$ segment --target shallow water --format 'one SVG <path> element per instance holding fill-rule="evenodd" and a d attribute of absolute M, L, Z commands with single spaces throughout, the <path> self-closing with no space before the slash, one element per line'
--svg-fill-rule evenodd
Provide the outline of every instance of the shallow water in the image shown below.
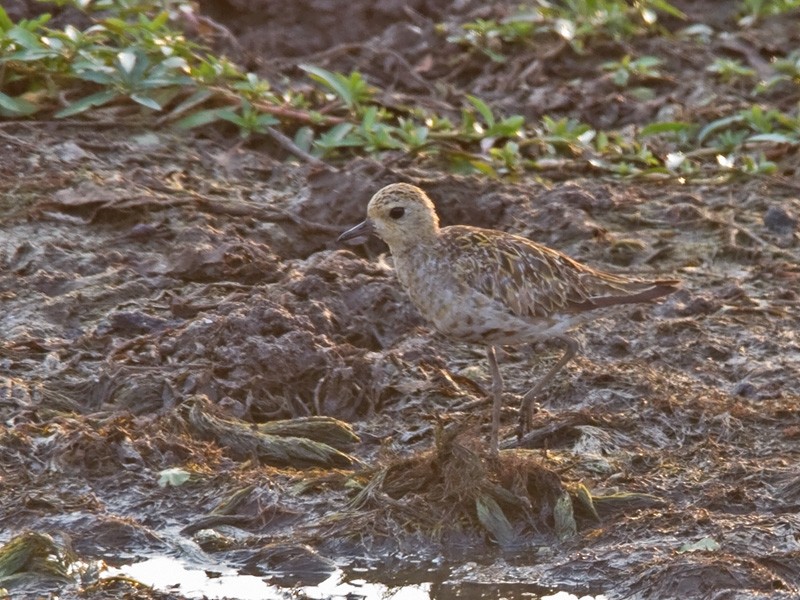
<path fill-rule="evenodd" d="M 564 591 L 556 592 L 531 583 L 517 582 L 496 583 L 454 580 L 450 578 L 451 570 L 444 568 L 433 568 L 409 574 L 409 583 L 398 583 L 396 576 L 391 584 L 381 582 L 379 572 L 354 569 L 346 570 L 338 569 L 322 582 L 312 586 L 283 587 L 269 583 L 266 579 L 249 575 L 240 575 L 234 569 L 210 570 L 190 567 L 178 559 L 167 557 L 157 557 L 115 568 L 109 566 L 103 575 L 107 577 L 118 575 L 127 576 L 161 591 L 168 591 L 192 598 L 251 600 L 282 600 L 288 598 L 304 598 L 323 600 L 338 598 L 372 600 L 430 600 L 449 598 L 484 600 L 499 598 L 510 600 L 605 600 L 606 596 L 577 596 Z"/>

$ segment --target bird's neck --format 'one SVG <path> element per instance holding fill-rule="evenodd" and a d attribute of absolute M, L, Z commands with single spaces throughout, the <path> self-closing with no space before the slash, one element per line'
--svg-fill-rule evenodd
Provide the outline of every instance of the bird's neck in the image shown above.
<path fill-rule="evenodd" d="M 418 230 L 413 237 L 403 237 L 402 239 L 386 240 L 391 252 L 394 256 L 407 255 L 425 254 L 428 248 L 432 247 L 437 243 L 438 235 L 438 230 Z"/>

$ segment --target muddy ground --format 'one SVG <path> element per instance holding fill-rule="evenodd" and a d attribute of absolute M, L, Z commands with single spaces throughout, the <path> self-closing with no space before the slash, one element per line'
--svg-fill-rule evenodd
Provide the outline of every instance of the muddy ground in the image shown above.
<path fill-rule="evenodd" d="M 266 140 L 239 145 L 233 131 L 212 130 L 193 137 L 155 129 L 131 114 L 98 111 L 85 122 L 1 122 L 0 353 L 0 542 L 26 532 L 50 534 L 38 542 L 80 571 L 13 580 L 12 597 L 58 592 L 59 597 L 180 597 L 117 580 L 97 581 L 91 567 L 97 559 L 113 565 L 157 555 L 181 555 L 188 563 L 224 565 L 286 585 L 323 579 L 334 565 L 372 568 L 377 579 L 398 584 L 423 579 L 427 561 L 451 569 L 447 583 L 432 588 L 431 597 L 517 597 L 541 588 L 606 594 L 614 598 L 795 598 L 800 592 L 800 194 L 794 154 L 776 156 L 780 173 L 768 178 L 700 182 L 615 180 L 571 169 L 506 181 L 448 174 L 440 164 L 398 155 L 317 165 L 301 164 Z M 226 10 L 205 9 L 239 39 L 238 58 L 268 77 L 303 77 L 295 65 L 307 62 L 346 72 L 357 68 L 396 101 L 457 113 L 464 93 L 478 94 L 506 114 L 571 116 L 604 128 L 649 122 L 662 114 L 693 116 L 744 102 L 742 89 L 715 81 L 704 69 L 716 53 L 731 53 L 756 68 L 776 49 L 798 46 L 798 19 L 771 20 L 742 31 L 735 25 L 734 2 L 684 3 L 690 20 L 735 33 L 698 49 L 695 42 L 650 37 L 598 44 L 593 53 L 579 56 L 567 48 L 519 48 L 503 66 L 447 42 L 434 25 L 504 14 L 503 4 L 416 2 L 354 2 L 297 1 L 232 3 Z M 352 250 L 335 244 L 338 233 L 361 219 L 371 193 L 396 180 L 412 182 L 428 190 L 446 224 L 467 223 L 521 233 L 598 267 L 680 278 L 684 287 L 662 303 L 600 318 L 578 332 L 584 350 L 540 399 L 532 434 L 517 445 L 513 431 L 519 398 L 560 352 L 553 346 L 512 349 L 501 359 L 509 396 L 503 417 L 506 449 L 495 463 L 486 456 L 489 375 L 482 348 L 454 344 L 431 332 L 400 290 L 380 241 Z M 615 87 L 597 65 L 631 52 L 669 57 L 669 76 L 656 83 L 654 98 L 644 104 Z M 192 475 L 183 485 L 159 487 L 160 473 L 175 467 Z M 765 99 L 783 110 L 798 101 L 796 88 Z M 292 418 L 304 428 L 271 434 L 261 425 Z"/>

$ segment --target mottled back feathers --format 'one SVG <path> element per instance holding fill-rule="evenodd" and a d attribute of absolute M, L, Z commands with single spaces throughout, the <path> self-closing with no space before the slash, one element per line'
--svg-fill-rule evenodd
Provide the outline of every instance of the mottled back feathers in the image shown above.
<path fill-rule="evenodd" d="M 574 313 L 619 304 L 647 301 L 672 292 L 678 283 L 674 280 L 647 281 L 615 275 L 593 269 L 549 248 L 522 237 L 499 231 L 462 226 L 453 226 L 439 230 L 443 245 L 452 247 L 451 259 L 454 271 L 469 285 L 506 305 L 512 313 L 520 317 L 537 318 L 548 317 L 557 312 Z"/>

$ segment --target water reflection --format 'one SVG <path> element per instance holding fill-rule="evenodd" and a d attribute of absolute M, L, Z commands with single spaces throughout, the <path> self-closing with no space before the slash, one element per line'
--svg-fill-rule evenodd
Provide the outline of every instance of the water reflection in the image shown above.
<path fill-rule="evenodd" d="M 215 566 L 213 570 L 189 567 L 177 558 L 158 557 L 116 568 L 108 568 L 102 576 L 107 577 L 123 575 L 162 591 L 177 593 L 189 598 L 207 598 L 211 600 L 273 600 L 296 599 L 327 600 L 337 599 L 352 600 L 501 600 L 606 600 L 603 595 L 581 597 L 565 592 L 555 592 L 536 585 L 522 582 L 510 582 L 500 583 L 455 581 L 448 579 L 450 571 L 439 567 L 427 570 L 420 568 L 402 584 L 396 574 L 391 579 L 391 584 L 378 582 L 379 573 L 374 571 L 362 572 L 337 570 L 321 583 L 312 586 L 284 587 L 270 584 L 268 579 L 249 575 L 241 575 L 234 570 Z"/>

